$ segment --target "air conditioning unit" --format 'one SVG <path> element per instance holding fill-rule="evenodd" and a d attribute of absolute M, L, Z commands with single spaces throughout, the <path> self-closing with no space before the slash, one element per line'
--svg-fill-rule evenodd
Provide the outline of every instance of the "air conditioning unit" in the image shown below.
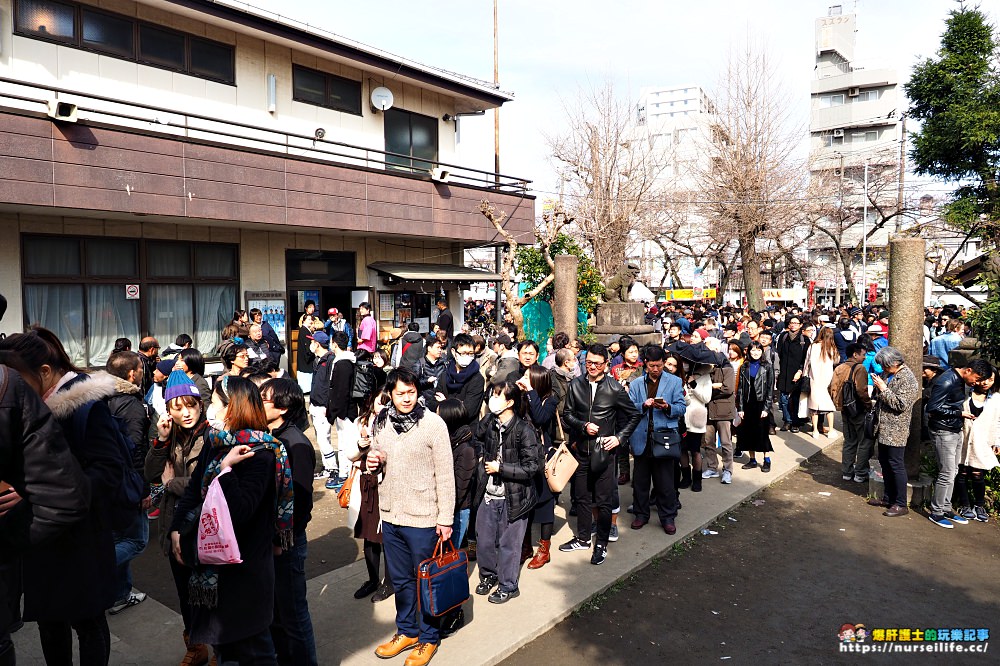
<path fill-rule="evenodd" d="M 858 87 L 853 87 L 848 89 L 848 96 L 851 97 L 856 97 L 858 96 L 860 91 Z"/>
<path fill-rule="evenodd" d="M 51 118 L 58 121 L 76 123 L 78 118 L 77 114 L 78 110 L 77 105 L 69 102 L 61 102 L 57 100 L 48 100 L 47 115 Z"/>
<path fill-rule="evenodd" d="M 844 130 L 842 129 L 834 129 L 831 135 L 835 138 L 840 138 L 844 137 Z"/>
<path fill-rule="evenodd" d="M 451 174 L 449 170 L 443 167 L 439 167 L 432 168 L 431 173 L 431 179 L 437 182 L 446 183 L 450 181 Z"/>

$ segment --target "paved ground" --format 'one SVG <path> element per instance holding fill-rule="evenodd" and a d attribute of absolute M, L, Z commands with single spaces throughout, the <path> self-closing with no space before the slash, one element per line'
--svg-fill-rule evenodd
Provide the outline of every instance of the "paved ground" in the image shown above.
<path fill-rule="evenodd" d="M 696 535 L 602 595 L 594 598 L 575 614 L 507 659 L 503 664 L 646 664 L 670 660 L 678 663 L 819 664 L 857 662 L 858 655 L 838 654 L 837 632 L 844 622 L 862 623 L 869 627 L 987 627 L 1000 632 L 1000 578 L 995 574 L 1000 560 L 1000 528 L 994 523 L 972 523 L 947 530 L 933 526 L 922 512 L 891 520 L 865 503 L 866 486 L 840 480 L 840 448 L 837 444 L 816 455 L 795 472 L 757 496 L 764 504 L 744 503 L 712 527 L 719 535 Z M 935 655 L 937 663 L 998 663 L 988 654 L 975 656 Z M 879 662 L 909 663 L 914 655 L 879 655 Z"/>

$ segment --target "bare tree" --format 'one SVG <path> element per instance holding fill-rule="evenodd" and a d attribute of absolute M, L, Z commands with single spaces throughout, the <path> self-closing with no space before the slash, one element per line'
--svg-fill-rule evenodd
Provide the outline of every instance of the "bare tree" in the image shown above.
<path fill-rule="evenodd" d="M 577 233 L 592 250 L 595 264 L 604 277 L 612 276 L 625 261 L 630 246 L 636 239 L 636 230 L 644 219 L 648 219 L 660 187 L 658 180 L 664 169 L 664 154 L 654 146 L 655 138 L 636 128 L 633 106 L 617 97 L 613 86 L 609 81 L 601 87 L 579 95 L 577 100 L 566 108 L 565 133 L 547 139 L 553 159 L 563 173 Z"/>
<path fill-rule="evenodd" d="M 703 189 L 703 215 L 721 236 L 736 239 L 749 307 L 761 310 L 764 306 L 758 241 L 778 238 L 797 223 L 796 206 L 803 188 L 802 169 L 791 156 L 801 133 L 792 123 L 790 98 L 779 81 L 776 69 L 766 51 L 750 42 L 731 51 L 716 94 L 717 112 L 713 119 L 710 142 L 704 147 L 713 157 L 695 163 L 699 183 Z"/>
<path fill-rule="evenodd" d="M 540 251 L 550 270 L 549 274 L 537 285 L 522 296 L 518 295 L 518 281 L 516 277 L 515 260 L 519 243 L 514 235 L 503 226 L 508 216 L 505 211 L 498 212 L 491 202 L 485 199 L 480 202 L 480 211 L 489 221 L 508 245 L 497 272 L 501 275 L 500 289 L 505 299 L 505 306 L 511 314 L 518 331 L 518 339 L 523 339 L 524 335 L 522 307 L 540 293 L 555 279 L 555 265 L 550 249 L 564 227 L 573 222 L 573 218 L 566 213 L 561 202 L 556 204 L 552 209 L 544 212 L 540 223 L 536 224 L 535 233 L 536 241 Z"/>

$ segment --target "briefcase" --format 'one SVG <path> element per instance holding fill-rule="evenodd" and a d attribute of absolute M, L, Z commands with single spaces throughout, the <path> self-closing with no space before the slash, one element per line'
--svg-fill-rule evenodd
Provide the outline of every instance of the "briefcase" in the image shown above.
<path fill-rule="evenodd" d="M 435 617 L 439 617 L 460 606 L 469 598 L 468 559 L 464 551 L 456 550 L 451 541 L 439 538 L 432 557 L 421 562 L 418 567 L 417 580 L 419 593 L 418 602 L 421 611 Z"/>
<path fill-rule="evenodd" d="M 578 462 L 563 442 L 545 463 L 544 473 L 548 486 L 553 493 L 560 493 L 568 483 L 579 466 Z"/>

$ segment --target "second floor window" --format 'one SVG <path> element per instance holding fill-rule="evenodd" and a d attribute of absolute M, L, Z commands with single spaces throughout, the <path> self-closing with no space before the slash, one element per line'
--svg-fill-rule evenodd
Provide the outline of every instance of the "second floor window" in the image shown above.
<path fill-rule="evenodd" d="M 386 156 L 386 162 L 390 167 L 414 171 L 430 172 L 438 157 L 438 124 L 435 118 L 393 108 L 384 112 L 385 151 L 395 154 Z"/>
<path fill-rule="evenodd" d="M 293 68 L 293 100 L 317 106 L 321 106 L 356 115 L 361 115 L 362 83 L 324 72 L 310 69 L 296 65 Z"/>

